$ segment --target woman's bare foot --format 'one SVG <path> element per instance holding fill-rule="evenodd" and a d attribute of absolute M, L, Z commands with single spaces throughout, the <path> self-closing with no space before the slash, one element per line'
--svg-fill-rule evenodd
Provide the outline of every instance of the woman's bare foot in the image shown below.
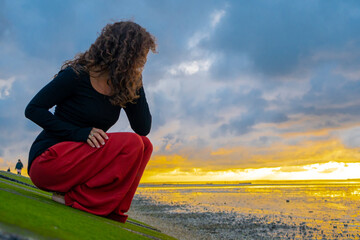
<path fill-rule="evenodd" d="M 65 202 L 64 195 L 59 194 L 57 193 L 53 193 L 52 197 L 52 201 L 53 200 L 59 203 L 64 204 L 65 204 Z"/>

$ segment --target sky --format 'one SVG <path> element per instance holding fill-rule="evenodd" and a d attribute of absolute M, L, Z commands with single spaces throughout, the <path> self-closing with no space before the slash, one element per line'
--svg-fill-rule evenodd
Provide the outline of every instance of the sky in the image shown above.
<path fill-rule="evenodd" d="M 158 54 L 150 54 L 143 75 L 144 87 L 153 119 L 152 131 L 148 136 L 154 147 L 154 151 L 143 177 L 142 182 L 201 181 L 236 181 L 262 179 L 337 179 L 360 178 L 360 1 L 288 1 L 274 0 L 270 1 L 154 0 L 110 1 L 84 0 L 24 1 L 0 0 L 0 169 L 5 170 L 10 166 L 13 173 L 17 159 L 22 159 L 26 170 L 28 153 L 32 143 L 42 129 L 24 117 L 24 109 L 32 98 L 60 69 L 63 62 L 88 49 L 106 24 L 131 19 L 145 28 L 157 38 Z M 108 132 L 131 131 L 126 115 L 122 112 L 119 120 Z"/>

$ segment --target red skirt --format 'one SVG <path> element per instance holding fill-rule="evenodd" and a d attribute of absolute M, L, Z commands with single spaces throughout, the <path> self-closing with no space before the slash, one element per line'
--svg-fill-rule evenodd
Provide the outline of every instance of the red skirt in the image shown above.
<path fill-rule="evenodd" d="M 142 175 L 151 155 L 153 149 L 151 143 L 147 137 L 141 136 L 134 133 L 124 132 L 119 133 L 107 133 L 109 138 L 101 148 L 94 148 L 83 142 L 76 142 L 68 141 L 59 143 L 51 147 L 36 158 L 32 164 L 29 175 L 34 184 L 39 188 L 46 191 L 57 192 L 65 194 L 65 204 L 74 208 L 82 210 L 93 214 L 105 216 L 125 222 L 128 216 L 123 213 L 128 211 Z"/>

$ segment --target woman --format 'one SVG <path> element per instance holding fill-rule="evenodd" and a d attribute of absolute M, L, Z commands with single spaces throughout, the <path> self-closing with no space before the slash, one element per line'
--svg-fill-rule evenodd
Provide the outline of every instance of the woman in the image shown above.
<path fill-rule="evenodd" d="M 87 51 L 79 54 L 72 60 L 66 61 L 52 81 L 39 91 L 26 107 L 25 116 L 44 129 L 32 144 L 29 155 L 28 173 L 31 179 L 36 186 L 43 190 L 53 192 L 53 200 L 84 211 L 103 216 L 122 222 L 126 221 L 127 217 L 124 213 L 128 211 L 141 177 L 152 152 L 152 146 L 149 139 L 145 137 L 150 131 L 151 123 L 151 116 L 142 84 L 142 71 L 145 64 L 149 50 L 156 52 L 155 38 L 142 27 L 132 21 L 124 21 L 106 25 L 100 35 Z M 118 119 L 121 108 L 123 108 L 135 133 L 105 133 Z M 48 110 L 56 105 L 54 115 Z"/>

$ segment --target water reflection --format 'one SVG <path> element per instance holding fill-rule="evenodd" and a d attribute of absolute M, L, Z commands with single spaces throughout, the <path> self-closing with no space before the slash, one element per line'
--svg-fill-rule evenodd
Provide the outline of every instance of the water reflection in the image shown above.
<path fill-rule="evenodd" d="M 360 238 L 359 210 L 360 206 L 359 196 L 360 192 L 360 182 L 346 181 L 292 182 L 268 182 L 259 182 L 243 184 L 180 184 L 176 185 L 144 184 L 140 185 L 137 192 L 137 199 L 141 199 L 155 206 L 166 206 L 166 213 L 179 215 L 204 214 L 209 217 L 205 219 L 199 219 L 196 226 L 214 224 L 210 221 L 218 221 L 220 216 L 224 231 L 236 231 L 226 225 L 233 226 L 235 221 L 237 227 L 245 226 L 260 230 L 257 236 L 279 237 L 290 236 L 289 233 L 293 233 L 293 236 L 331 239 L 336 238 Z M 269 226 L 273 226 L 274 230 L 262 232 L 265 227 L 266 230 Z M 224 234 L 228 236 L 231 233 L 219 231 L 220 237 Z"/>

